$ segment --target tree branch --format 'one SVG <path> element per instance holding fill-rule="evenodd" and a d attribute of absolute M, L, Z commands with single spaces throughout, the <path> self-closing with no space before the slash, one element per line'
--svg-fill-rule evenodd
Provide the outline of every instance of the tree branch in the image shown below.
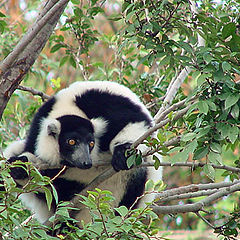
<path fill-rule="evenodd" d="M 12 94 L 18 86 L 29 69 L 33 64 L 39 55 L 53 31 L 59 19 L 69 0 L 51 0 L 47 2 L 35 23 L 22 38 L 17 45 L 9 55 L 1 62 L 0 67 L 0 119 L 7 104 Z"/>
<path fill-rule="evenodd" d="M 22 91 L 26 91 L 29 92 L 33 95 L 37 95 L 41 97 L 43 101 L 44 101 L 50 98 L 50 96 L 42 92 L 37 90 L 30 87 L 23 86 L 19 86 L 16 88 Z"/>
<path fill-rule="evenodd" d="M 158 214 L 172 214 L 179 213 L 196 212 L 201 211 L 204 207 L 209 206 L 212 202 L 217 200 L 232 193 L 240 190 L 240 182 L 238 181 L 235 182 L 231 185 L 233 186 L 229 186 L 221 188 L 220 190 L 210 195 L 203 199 L 198 202 L 191 204 L 178 205 L 166 206 L 152 206 L 153 211 Z"/>
<path fill-rule="evenodd" d="M 159 201 L 158 199 L 157 203 L 159 203 L 164 202 L 172 200 L 182 199 L 186 199 L 185 194 L 189 194 L 189 197 L 192 193 L 194 196 L 192 197 L 197 197 L 207 195 L 211 195 L 220 189 L 224 187 L 228 187 L 240 182 L 239 180 L 235 180 L 234 182 L 221 182 L 217 183 L 197 184 L 193 184 L 172 189 L 166 190 L 158 194 Z"/>
<path fill-rule="evenodd" d="M 192 168 L 203 167 L 207 164 L 205 163 L 198 162 L 196 163 L 192 162 L 188 162 L 184 163 L 180 162 L 173 163 L 169 162 L 162 162 L 158 164 L 160 165 L 158 166 L 169 167 L 185 167 Z M 221 165 L 211 164 L 212 167 L 216 169 L 220 169 L 237 173 L 240 173 L 240 168 L 228 166 L 226 165 Z M 141 165 L 142 166 L 153 166 L 154 163 L 150 162 L 146 162 Z"/>
<path fill-rule="evenodd" d="M 131 147 L 134 148 L 135 148 L 139 145 L 149 136 L 153 133 L 160 128 L 164 126 L 168 123 L 172 121 L 174 121 L 182 117 L 188 110 L 191 106 L 188 106 L 176 112 L 174 117 L 172 118 L 174 119 L 167 119 L 163 120 L 157 124 L 155 125 L 146 132 L 133 143 Z"/>
<path fill-rule="evenodd" d="M 201 219 L 209 226 L 213 229 L 215 229 L 215 226 L 210 223 L 207 219 L 202 216 L 201 216 L 199 212 L 195 212 L 196 215 Z"/>
<path fill-rule="evenodd" d="M 25 50 L 26 46 L 31 42 L 42 29 L 47 23 L 56 13 L 61 8 L 68 3 L 69 0 L 58 0 L 50 9 L 48 6 L 47 12 L 45 9 L 44 13 L 45 13 L 42 17 L 37 19 L 33 25 L 29 30 L 22 38 L 11 53 L 1 62 L 0 67 L 0 77 L 12 66 L 20 54 L 21 53 Z"/>

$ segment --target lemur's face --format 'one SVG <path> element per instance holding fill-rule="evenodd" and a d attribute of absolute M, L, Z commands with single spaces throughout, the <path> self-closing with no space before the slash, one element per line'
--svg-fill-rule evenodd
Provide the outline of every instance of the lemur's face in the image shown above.
<path fill-rule="evenodd" d="M 90 154 L 93 148 L 95 143 L 94 138 L 94 132 L 93 127 L 90 121 L 82 118 L 78 116 L 70 115 L 66 115 L 56 119 L 60 122 L 61 126 L 60 132 L 57 138 L 59 144 L 60 160 L 62 164 L 73 167 L 77 167 L 83 169 L 87 169 L 92 167 L 92 160 Z"/>
<path fill-rule="evenodd" d="M 59 147 L 61 158 L 61 163 L 68 166 L 81 168 L 82 169 L 87 169 L 91 167 L 92 167 L 92 160 L 90 154 L 93 148 L 95 143 L 93 134 L 88 131 L 88 130 L 84 128 L 79 128 L 81 129 L 76 129 L 76 131 L 66 132 L 59 135 Z"/>

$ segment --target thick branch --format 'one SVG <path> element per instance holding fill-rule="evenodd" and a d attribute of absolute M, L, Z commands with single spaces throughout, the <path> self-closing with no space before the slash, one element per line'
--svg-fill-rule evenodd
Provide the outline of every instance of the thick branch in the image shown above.
<path fill-rule="evenodd" d="M 61 8 L 68 3 L 69 0 L 60 0 L 54 5 L 50 8 L 48 8 L 48 13 L 47 11 L 45 15 L 42 15 L 42 18 L 38 19 L 37 20 L 29 30 L 22 38 L 11 53 L 4 59 L 0 65 L 0 76 L 6 72 L 13 64 L 21 53 L 25 50 L 26 47 L 36 36 L 43 28 L 47 23 L 56 13 Z"/>
<path fill-rule="evenodd" d="M 163 162 L 159 163 L 159 166 L 168 167 L 166 166 L 173 167 L 186 167 L 191 168 L 204 167 L 206 165 L 205 163 L 197 162 L 198 163 L 190 162 L 183 163 L 181 162 L 172 163 L 170 162 Z M 240 168 L 228 166 L 226 165 L 221 165 L 211 164 L 212 167 L 216 169 L 220 169 L 237 173 L 240 173 Z M 151 166 L 155 163 L 147 162 L 146 162 L 141 165 L 147 166 Z"/>
<path fill-rule="evenodd" d="M 204 196 L 208 196 L 218 191 L 217 189 L 212 189 L 214 190 L 205 190 L 192 193 L 193 192 L 181 194 L 168 197 L 164 198 L 161 199 L 157 201 L 158 205 L 160 203 L 168 202 L 174 200 L 188 199 L 200 197 Z"/>
<path fill-rule="evenodd" d="M 22 38 L 12 52 L 4 59 L 0 65 L 0 72 L 1 76 L 0 83 L 0 118 L 12 94 L 18 86 L 29 69 L 33 64 L 39 55 L 53 31 L 60 17 L 68 2 L 68 0 L 50 0 L 45 6 L 35 23 Z"/>

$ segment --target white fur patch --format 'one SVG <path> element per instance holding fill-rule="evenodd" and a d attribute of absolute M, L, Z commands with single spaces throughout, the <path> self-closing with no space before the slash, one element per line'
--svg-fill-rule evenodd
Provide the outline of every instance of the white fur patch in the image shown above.
<path fill-rule="evenodd" d="M 61 129 L 60 122 L 55 119 L 47 118 L 42 121 L 40 132 L 37 138 L 37 145 L 35 154 L 38 157 L 49 164 L 49 166 L 58 166 L 60 162 L 60 157 L 58 140 L 54 137 L 48 134 L 48 126 L 54 124 L 59 131 L 58 131 L 59 133 Z"/>
<path fill-rule="evenodd" d="M 34 193 L 23 193 L 25 194 L 21 194 L 20 197 L 21 201 L 34 213 L 34 217 L 41 223 L 43 223 L 50 218 L 53 214 L 53 212 L 49 211 L 47 205 L 45 201 L 43 201 L 36 197 Z"/>
<path fill-rule="evenodd" d="M 103 136 L 107 129 L 108 122 L 103 118 L 101 117 L 97 118 L 90 119 L 94 127 L 94 131 L 95 143 L 94 147 L 91 153 L 91 157 L 92 159 L 93 165 L 98 164 L 103 158 L 105 162 L 111 162 L 111 156 L 110 152 L 99 152 L 99 141 L 98 139 L 102 136 Z"/>
<path fill-rule="evenodd" d="M 135 123 L 130 123 L 121 130 L 111 142 L 110 145 L 110 150 L 112 154 L 114 150 L 114 147 L 120 144 L 127 143 L 127 142 L 132 143 L 136 140 L 143 134 L 148 130 L 148 127 L 144 125 L 146 124 L 143 122 L 139 122 Z"/>
<path fill-rule="evenodd" d="M 3 154 L 3 156 L 7 159 L 14 156 L 17 156 L 23 152 L 25 144 L 25 140 L 18 140 L 20 141 L 15 141 L 10 144 L 5 150 Z"/>
<path fill-rule="evenodd" d="M 53 110 L 49 113 L 49 117 L 53 118 L 57 118 L 66 115 L 75 115 L 80 116 L 86 119 L 88 119 L 85 113 L 80 109 L 79 109 L 75 103 L 75 98 L 77 94 L 73 94 L 73 92 L 68 89 L 70 88 L 67 88 L 60 91 L 55 95 L 56 99 L 56 104 L 55 102 Z"/>

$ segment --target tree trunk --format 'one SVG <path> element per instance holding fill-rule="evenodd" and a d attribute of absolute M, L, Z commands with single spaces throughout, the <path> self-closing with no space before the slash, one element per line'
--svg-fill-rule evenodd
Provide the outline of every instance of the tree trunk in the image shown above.
<path fill-rule="evenodd" d="M 0 64 L 0 120 L 4 110 L 12 94 L 16 89 L 23 79 L 23 78 L 35 61 L 44 47 L 47 41 L 51 35 L 69 0 L 49 0 L 46 4 L 33 25 L 21 39 L 13 50 Z"/>

